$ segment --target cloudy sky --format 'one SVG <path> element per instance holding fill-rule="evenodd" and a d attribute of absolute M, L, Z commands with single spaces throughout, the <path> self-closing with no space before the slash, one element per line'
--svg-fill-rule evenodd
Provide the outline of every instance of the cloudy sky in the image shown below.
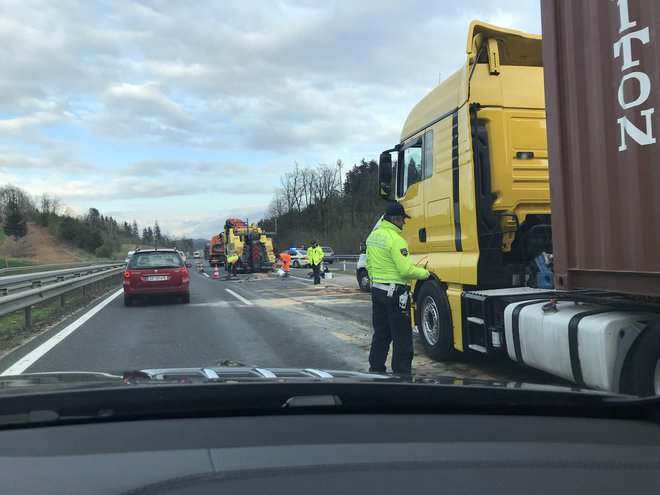
<path fill-rule="evenodd" d="M 218 230 L 228 216 L 257 219 L 269 205 L 281 176 L 299 165 L 334 164 L 340 158 L 348 168 L 363 158 L 371 159 L 397 142 L 406 114 L 420 98 L 464 63 L 467 28 L 472 19 L 540 34 L 539 0 L 246 0 L 186 1 L 0 0 L 0 185 L 11 183 L 36 196 L 48 192 L 77 214 L 94 207 L 120 221 L 136 219 L 141 229 L 157 220 L 166 233 L 207 238 Z"/>

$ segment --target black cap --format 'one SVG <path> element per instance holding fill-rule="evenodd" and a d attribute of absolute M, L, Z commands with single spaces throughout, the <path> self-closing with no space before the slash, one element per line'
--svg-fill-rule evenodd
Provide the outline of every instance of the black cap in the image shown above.
<path fill-rule="evenodd" d="M 412 218 L 408 215 L 407 215 L 402 205 L 398 203 L 392 203 L 387 206 L 385 213 L 385 216 L 389 216 L 391 217 L 398 216 L 402 216 L 405 218 Z"/>

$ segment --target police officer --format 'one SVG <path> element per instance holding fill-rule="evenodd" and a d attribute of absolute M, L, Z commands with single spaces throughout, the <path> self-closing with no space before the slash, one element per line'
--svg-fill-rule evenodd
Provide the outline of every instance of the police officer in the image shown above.
<path fill-rule="evenodd" d="M 320 284 L 320 267 L 323 260 L 324 254 L 320 246 L 319 247 L 315 240 L 311 240 L 311 247 L 307 251 L 307 255 L 313 270 L 314 284 L 316 285 Z"/>
<path fill-rule="evenodd" d="M 400 374 L 411 374 L 412 368 L 413 351 L 408 284 L 411 279 L 425 279 L 429 277 L 429 273 L 426 269 L 414 266 L 409 257 L 407 242 L 400 234 L 403 228 L 406 218 L 410 218 L 406 213 L 402 205 L 395 203 L 388 205 L 379 228 L 373 231 L 367 239 L 367 258 L 366 265 L 372 284 L 372 319 L 374 330 L 369 357 L 370 372 L 386 372 L 385 366 L 390 344 L 393 343 L 392 372 Z"/>

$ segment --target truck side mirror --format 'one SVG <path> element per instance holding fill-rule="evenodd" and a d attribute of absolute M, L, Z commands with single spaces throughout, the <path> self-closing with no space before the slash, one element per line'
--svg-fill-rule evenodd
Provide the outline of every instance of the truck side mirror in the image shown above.
<path fill-rule="evenodd" d="M 390 152 L 389 151 L 381 153 L 379 161 L 379 195 L 383 198 L 387 199 L 391 196 L 392 166 L 392 160 Z"/>

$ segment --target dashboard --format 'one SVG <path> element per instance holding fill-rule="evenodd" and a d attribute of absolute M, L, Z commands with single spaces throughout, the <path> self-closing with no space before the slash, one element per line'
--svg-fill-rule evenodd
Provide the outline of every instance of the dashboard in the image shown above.
<path fill-rule="evenodd" d="M 228 493 L 379 494 L 434 493 L 461 494 L 485 493 L 492 494 L 656 494 L 660 493 L 660 425 L 655 421 L 598 418 L 464 414 L 301 414 L 263 415 L 115 421 L 5 429 L 0 432 L 0 493 L 17 495 L 41 493 L 76 494 L 187 494 Z"/>

